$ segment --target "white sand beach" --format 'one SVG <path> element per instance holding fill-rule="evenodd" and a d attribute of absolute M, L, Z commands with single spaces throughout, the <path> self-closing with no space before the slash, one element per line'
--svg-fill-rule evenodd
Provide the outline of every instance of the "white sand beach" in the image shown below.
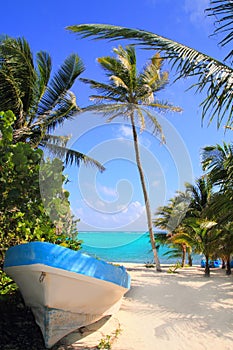
<path fill-rule="evenodd" d="M 116 350 L 184 350 L 233 350 L 233 275 L 227 277 L 223 269 L 211 269 L 210 278 L 204 277 L 203 269 L 196 267 L 179 269 L 177 273 L 167 274 L 168 267 L 163 267 L 163 273 L 157 273 L 155 269 L 147 268 L 141 264 L 126 264 L 126 267 L 131 276 L 132 281 L 130 290 L 124 297 L 121 308 L 117 314 L 112 317 L 105 323 L 90 326 L 85 328 L 83 334 L 73 333 L 65 339 L 70 343 L 73 338 L 72 349 L 94 349 L 102 339 L 112 341 L 111 349 Z M 120 328 L 121 332 L 114 338 L 114 332 Z"/>

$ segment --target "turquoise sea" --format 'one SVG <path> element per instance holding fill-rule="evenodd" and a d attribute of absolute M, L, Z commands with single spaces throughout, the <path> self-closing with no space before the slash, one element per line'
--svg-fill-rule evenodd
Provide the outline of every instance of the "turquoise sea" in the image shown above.
<path fill-rule="evenodd" d="M 118 262 L 147 263 L 153 263 L 153 254 L 152 252 L 148 233 L 142 232 L 114 232 L 96 231 L 92 232 L 86 231 L 87 232 L 82 231 L 78 233 L 78 238 L 83 241 L 82 246 L 82 251 L 99 258 L 103 259 L 107 261 Z M 172 264 L 177 262 L 177 258 L 173 259 L 169 259 L 164 255 L 169 249 L 165 246 L 159 246 L 158 253 L 161 264 Z M 200 264 L 201 256 L 197 255 L 193 257 L 193 264 Z"/>

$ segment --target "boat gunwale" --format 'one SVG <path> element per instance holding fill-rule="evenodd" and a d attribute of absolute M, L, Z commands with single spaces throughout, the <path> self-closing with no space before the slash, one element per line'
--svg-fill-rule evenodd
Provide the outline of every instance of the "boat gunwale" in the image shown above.
<path fill-rule="evenodd" d="M 124 292 L 130 289 L 128 288 L 116 283 L 92 276 L 86 275 L 79 272 L 76 272 L 63 269 L 40 263 L 35 263 L 33 264 L 21 265 L 9 266 L 4 268 L 5 272 L 10 272 L 11 269 L 16 271 L 24 270 L 22 269 L 27 269 L 31 271 L 38 271 L 38 272 L 51 274 L 63 276 L 67 278 L 73 278 L 71 279 L 81 280 L 87 283 L 93 284 L 105 284 L 109 286 L 111 285 L 114 289 L 116 285 L 120 290 L 121 288 Z"/>

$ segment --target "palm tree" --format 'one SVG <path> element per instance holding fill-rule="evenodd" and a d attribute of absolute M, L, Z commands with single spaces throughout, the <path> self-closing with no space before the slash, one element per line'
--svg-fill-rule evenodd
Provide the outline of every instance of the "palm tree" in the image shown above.
<path fill-rule="evenodd" d="M 214 185 L 215 190 L 212 201 L 210 206 L 210 210 L 218 216 L 221 223 L 226 223 L 229 221 L 233 221 L 233 203 L 232 205 L 233 194 L 233 148 L 232 144 L 223 143 L 223 146 L 218 144 L 214 146 L 207 146 L 203 148 L 202 153 L 202 166 L 213 187 Z"/>
<path fill-rule="evenodd" d="M 209 264 L 209 260 L 216 252 L 219 245 L 219 241 L 223 231 L 217 229 L 217 224 L 215 221 L 204 219 L 190 218 L 186 218 L 183 223 L 186 230 L 178 234 L 180 240 L 182 240 L 192 247 L 193 251 L 196 253 L 200 253 L 204 254 L 206 262 L 205 271 L 205 276 L 209 277 L 210 273 Z"/>
<path fill-rule="evenodd" d="M 212 197 L 209 207 L 209 212 L 214 215 L 220 226 L 224 234 L 220 242 L 219 250 L 220 256 L 223 256 L 227 262 L 227 268 L 226 273 L 231 274 L 230 263 L 230 257 L 233 252 L 232 236 L 233 208 L 233 167 L 233 149 L 232 144 L 223 143 L 223 146 L 219 145 L 205 147 L 202 152 L 202 166 L 211 182 L 216 189 Z"/>
<path fill-rule="evenodd" d="M 182 257 L 182 261 L 181 266 L 184 267 L 186 256 L 187 247 L 184 242 L 176 241 L 176 234 L 181 231 L 182 226 L 181 224 L 183 219 L 186 215 L 190 201 L 186 193 L 179 191 L 175 197 L 170 199 L 167 205 L 157 208 L 155 215 L 157 215 L 153 221 L 154 226 L 165 231 L 166 234 L 156 234 L 157 239 L 160 243 L 168 245 L 173 251 L 166 254 L 172 257 Z"/>
<path fill-rule="evenodd" d="M 191 241 L 187 239 L 187 234 L 190 230 L 186 223 L 187 218 L 188 219 L 193 221 L 203 219 L 207 220 L 207 208 L 212 194 L 211 187 L 207 178 L 203 177 L 197 179 L 194 185 L 187 183 L 185 185 L 185 192 L 177 191 L 176 196 L 170 199 L 168 205 L 164 206 L 158 208 L 155 214 L 156 216 L 153 222 L 155 226 L 166 231 L 167 233 L 167 243 L 172 244 L 179 247 L 182 253 L 182 266 L 184 266 L 186 257 L 186 253 L 188 250 L 189 258 L 189 264 L 192 265 L 192 260 L 191 256 L 192 248 Z"/>
<path fill-rule="evenodd" d="M 113 50 L 117 57 L 106 56 L 98 59 L 100 66 L 104 69 L 109 80 L 107 84 L 88 79 L 81 79 L 84 83 L 89 84 L 91 88 L 95 89 L 99 94 L 90 96 L 91 100 L 97 101 L 94 105 L 87 107 L 87 110 L 91 110 L 95 112 L 101 113 L 111 121 L 120 116 L 130 121 L 132 129 L 133 139 L 137 165 L 143 192 L 145 202 L 149 234 L 157 270 L 161 271 L 159 260 L 157 255 L 153 231 L 150 205 L 142 166 L 141 162 L 139 149 L 137 125 L 139 125 L 141 132 L 145 127 L 146 121 L 152 124 L 152 132 L 159 134 L 163 140 L 161 127 L 157 119 L 151 112 L 152 109 L 159 111 L 181 111 L 180 107 L 175 107 L 166 102 L 161 102 L 155 98 L 155 93 L 164 88 L 168 82 L 168 72 L 161 72 L 162 64 L 162 60 L 159 54 L 155 54 L 148 64 L 144 68 L 142 72 L 138 74 L 136 67 L 136 54 L 134 46 L 127 46 L 125 49 L 120 46 Z"/>
<path fill-rule="evenodd" d="M 226 194 L 232 196 L 233 178 L 233 143 L 228 144 L 224 142 L 222 146 L 217 144 L 213 146 L 207 146 L 202 149 L 202 166 L 203 170 L 207 172 L 207 175 L 211 182 L 213 186 L 218 186 L 220 191 L 222 191 Z"/>
<path fill-rule="evenodd" d="M 12 110 L 16 117 L 13 127 L 14 132 L 13 137 L 13 142 L 28 142 L 33 148 L 42 147 L 46 147 L 56 155 L 64 157 L 65 164 L 71 164 L 74 162 L 78 165 L 80 161 L 94 165 L 103 171 L 103 167 L 96 161 L 79 152 L 65 148 L 69 138 L 52 135 L 50 132 L 60 125 L 66 120 L 71 118 L 81 110 L 77 107 L 75 95 L 70 90 L 78 77 L 84 70 L 84 66 L 78 55 L 72 54 L 66 58 L 64 62 L 51 79 L 52 64 L 51 57 L 47 52 L 41 51 L 36 54 L 36 59 L 34 65 L 33 55 L 27 41 L 23 38 L 19 38 L 3 37 L 0 41 L 0 111 Z"/>
<path fill-rule="evenodd" d="M 217 255 L 222 258 L 222 260 L 224 263 L 223 268 L 227 267 L 226 268 L 226 275 L 230 275 L 231 273 L 231 256 L 233 252 L 233 222 L 229 222 L 224 225 L 222 225 L 222 231 L 223 235 L 219 241 L 219 243 L 218 247 L 216 251 Z"/>
<path fill-rule="evenodd" d="M 226 125 L 230 126 L 232 122 L 233 108 L 233 73 L 232 64 L 233 50 L 228 54 L 225 61 L 221 62 L 203 53 L 175 41 L 144 30 L 132 29 L 118 26 L 103 24 L 82 24 L 80 25 L 68 26 L 67 29 L 84 38 L 92 36 L 98 39 L 107 39 L 111 40 L 128 39 L 135 41 L 144 48 L 156 50 L 163 53 L 165 58 L 171 63 L 177 74 L 177 79 L 184 77 L 192 76 L 196 79 L 196 83 L 192 85 L 199 92 L 206 92 L 206 97 L 201 104 L 202 106 L 202 120 L 209 112 L 209 119 L 210 123 L 216 116 L 218 128 L 226 118 Z M 208 15 L 217 17 L 217 29 L 214 33 L 224 33 L 225 37 L 221 40 L 220 44 L 224 46 L 230 44 L 233 38 L 233 5 L 232 0 L 210 0 L 211 7 L 207 9 Z M 224 62 L 229 59 L 229 66 Z"/>

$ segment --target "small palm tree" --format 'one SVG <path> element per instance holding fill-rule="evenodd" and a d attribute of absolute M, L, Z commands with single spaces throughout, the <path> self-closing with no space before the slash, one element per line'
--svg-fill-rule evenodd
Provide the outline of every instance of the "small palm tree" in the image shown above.
<path fill-rule="evenodd" d="M 176 234 L 179 233 L 182 228 L 182 220 L 186 215 L 190 201 L 186 194 L 179 191 L 175 197 L 170 199 L 168 205 L 162 206 L 157 209 L 155 214 L 156 216 L 153 222 L 154 226 L 165 231 L 167 234 L 156 234 L 156 238 L 160 241 L 158 242 L 168 245 L 173 251 L 165 254 L 174 257 L 182 257 L 182 262 L 181 264 L 183 268 L 185 264 L 187 245 L 182 241 L 176 239 Z M 190 249 L 187 250 L 190 251 Z"/>
<path fill-rule="evenodd" d="M 156 54 L 145 67 L 141 73 L 137 74 L 136 63 L 136 54 L 134 46 L 127 46 L 125 49 L 120 46 L 114 49 L 115 57 L 110 56 L 99 58 L 98 62 L 105 71 L 109 79 L 108 84 L 103 83 L 88 79 L 80 79 L 88 85 L 100 93 L 90 97 L 97 103 L 86 108 L 86 109 L 101 113 L 111 121 L 120 116 L 127 120 L 131 123 L 137 165 L 140 177 L 145 202 L 149 234 L 157 270 L 161 271 L 159 260 L 157 255 L 152 225 L 151 212 L 148 193 L 147 192 L 143 170 L 141 162 L 139 149 L 137 125 L 139 125 L 141 132 L 145 127 L 146 121 L 150 122 L 152 126 L 152 132 L 159 134 L 163 140 L 162 129 L 156 117 L 151 112 L 151 110 L 163 111 L 181 111 L 180 107 L 175 107 L 170 104 L 165 102 L 161 102 L 155 98 L 155 94 L 166 86 L 168 82 L 168 72 L 161 72 L 162 60 L 159 54 Z"/>
<path fill-rule="evenodd" d="M 219 257 L 221 257 L 224 262 L 224 264 L 226 267 L 226 274 L 229 275 L 231 274 L 231 256 L 233 253 L 233 222 L 229 222 L 224 225 L 222 225 L 222 232 L 223 234 L 219 242 L 218 248 L 217 248 L 216 252 Z"/>
<path fill-rule="evenodd" d="M 157 50 L 165 54 L 163 55 L 171 62 L 172 68 L 176 70 L 176 79 L 191 76 L 196 78 L 196 82 L 192 87 L 196 88 L 196 92 L 207 92 L 206 97 L 201 104 L 203 109 L 202 118 L 206 116 L 208 111 L 210 123 L 215 116 L 217 119 L 217 126 L 219 127 L 224 119 L 226 119 L 226 125 L 231 125 L 233 113 L 233 74 L 232 63 L 233 53 L 232 48 L 223 63 L 217 60 L 208 55 L 170 39 L 161 36 L 144 30 L 134 29 L 105 24 L 82 24 L 80 25 L 68 26 L 67 29 L 84 38 L 92 36 L 99 39 L 117 40 L 122 39 L 134 40 L 144 48 L 148 49 Z M 208 15 L 216 18 L 217 29 L 214 34 L 220 33 L 224 33 L 225 37 L 220 41 L 220 45 L 224 46 L 232 43 L 233 35 L 233 5 L 232 0 L 210 0 L 210 6 L 207 10 Z M 230 65 L 225 64 L 227 59 Z"/>
<path fill-rule="evenodd" d="M 183 224 L 184 226 L 184 231 L 178 234 L 179 239 L 183 240 L 183 241 L 188 243 L 192 248 L 195 253 L 200 253 L 204 254 L 206 261 L 205 272 L 205 276 L 209 277 L 210 273 L 209 264 L 209 260 L 216 252 L 219 245 L 219 241 L 223 231 L 217 229 L 217 223 L 214 221 L 212 221 L 205 219 L 189 218 L 184 220 Z"/>
<path fill-rule="evenodd" d="M 0 42 L 0 111 L 12 110 L 16 117 L 16 120 L 13 126 L 14 131 L 13 138 L 13 142 L 28 142 L 33 148 L 42 147 L 46 147 L 56 155 L 63 156 L 66 164 L 75 162 L 77 165 L 81 161 L 85 163 L 93 164 L 103 171 L 103 167 L 96 161 L 79 152 L 65 148 L 69 138 L 65 137 L 58 137 L 50 134 L 56 127 L 62 124 L 65 120 L 70 119 L 80 110 L 76 103 L 76 99 L 74 94 L 70 90 L 76 80 L 84 70 L 84 66 L 78 55 L 72 54 L 66 58 L 64 62 L 55 74 L 51 78 L 52 64 L 51 57 L 47 52 L 41 51 L 36 54 L 36 61 L 34 65 L 33 55 L 27 41 L 23 38 L 18 38 L 4 37 Z"/>
<path fill-rule="evenodd" d="M 188 252 L 189 264 L 192 264 L 191 254 L 192 250 L 191 240 L 187 238 L 187 232 L 190 232 L 190 228 L 187 228 L 186 220 L 192 220 L 192 222 L 202 219 L 207 221 L 207 210 L 212 193 L 209 181 L 204 177 L 197 179 L 194 185 L 187 183 L 185 191 L 178 191 L 175 197 L 170 199 L 168 205 L 164 206 L 158 208 L 155 214 L 156 216 L 153 222 L 155 226 L 166 231 L 167 233 L 167 243 L 172 244 L 179 247 L 182 254 L 182 266 L 184 266 L 186 257 L 186 252 Z M 192 229 L 191 232 L 195 232 Z"/>
<path fill-rule="evenodd" d="M 202 153 L 202 166 L 203 170 L 207 172 L 207 175 L 213 186 L 218 186 L 219 190 L 225 194 L 232 197 L 233 193 L 232 194 L 233 182 L 233 143 L 228 144 L 224 142 L 222 146 L 218 144 L 213 146 L 207 146 L 203 148 Z"/>
<path fill-rule="evenodd" d="M 218 217 L 218 222 L 226 224 L 233 221 L 233 203 L 232 205 L 233 192 L 233 145 L 224 143 L 222 146 L 218 144 L 214 146 L 208 146 L 202 149 L 202 166 L 213 187 L 216 189 L 212 198 L 209 208 L 214 215 Z"/>
<path fill-rule="evenodd" d="M 208 146 L 203 149 L 202 154 L 202 162 L 203 170 L 205 170 L 212 184 L 216 189 L 212 197 L 212 199 L 209 205 L 209 213 L 215 216 L 223 233 L 219 246 L 218 252 L 227 262 L 227 268 L 226 273 L 231 274 L 230 263 L 230 257 L 233 252 L 233 238 L 232 233 L 233 211 L 233 205 L 232 201 L 233 195 L 233 148 L 232 144 L 223 143 L 223 145 Z"/>

